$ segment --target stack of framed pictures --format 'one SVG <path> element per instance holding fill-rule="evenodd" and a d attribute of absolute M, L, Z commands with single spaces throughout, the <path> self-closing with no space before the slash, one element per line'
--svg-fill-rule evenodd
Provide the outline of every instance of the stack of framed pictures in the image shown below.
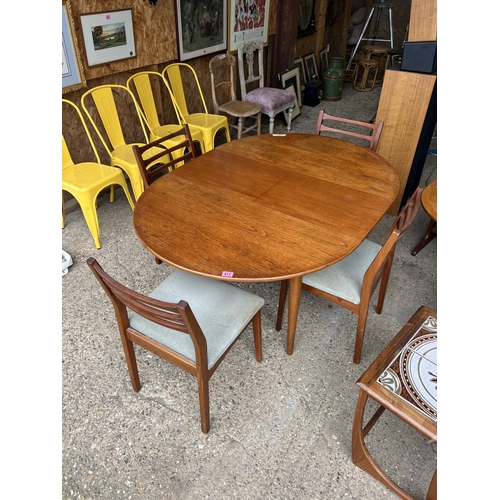
<path fill-rule="evenodd" d="M 302 95 L 300 74 L 300 70 L 298 66 L 294 66 L 293 68 L 284 72 L 280 73 L 280 79 L 282 84 L 282 88 L 290 92 L 294 93 L 295 97 L 295 105 L 292 114 L 292 120 L 301 114 L 302 100 Z"/>

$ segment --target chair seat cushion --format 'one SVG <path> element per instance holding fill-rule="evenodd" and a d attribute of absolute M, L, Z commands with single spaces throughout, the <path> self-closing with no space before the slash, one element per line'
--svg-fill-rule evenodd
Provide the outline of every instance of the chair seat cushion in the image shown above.
<path fill-rule="evenodd" d="M 369 240 L 364 240 L 359 247 L 345 258 L 335 264 L 324 269 L 304 276 L 303 283 L 349 301 L 355 304 L 359 304 L 361 295 L 362 285 L 364 275 L 382 247 L 376 243 Z"/>
<path fill-rule="evenodd" d="M 149 296 L 165 302 L 177 303 L 183 299 L 189 304 L 206 338 L 208 355 L 208 370 L 212 367 L 251 320 L 264 304 L 264 299 L 247 291 L 223 281 L 209 279 L 179 270 L 174 270 Z M 195 362 L 195 355 L 194 346 L 189 335 L 162 326 L 150 321 L 139 315 L 132 313 L 129 318 L 131 327 L 143 334 Z"/>
<path fill-rule="evenodd" d="M 246 94 L 245 101 L 261 105 L 263 111 L 272 112 L 289 105 L 293 105 L 295 102 L 295 96 L 293 93 L 280 89 L 265 87 L 258 88 L 251 91 Z"/>

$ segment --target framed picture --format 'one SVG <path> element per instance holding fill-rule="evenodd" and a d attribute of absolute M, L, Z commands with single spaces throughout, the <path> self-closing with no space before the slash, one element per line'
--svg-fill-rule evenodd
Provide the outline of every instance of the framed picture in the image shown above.
<path fill-rule="evenodd" d="M 248 41 L 260 41 L 266 44 L 268 37 L 269 8 L 270 0 L 230 0 L 229 31 L 229 51 L 236 51 L 241 44 Z"/>
<path fill-rule="evenodd" d="M 295 87 L 294 88 L 296 97 L 298 101 L 299 109 L 302 105 L 301 96 L 300 75 L 298 66 L 284 72 L 280 73 L 280 78 L 282 86 L 285 90 L 291 86 Z"/>
<path fill-rule="evenodd" d="M 304 60 L 307 73 L 308 81 L 310 81 L 319 76 L 314 53 L 311 53 L 311 54 L 304 56 Z"/>
<path fill-rule="evenodd" d="M 294 67 L 298 67 L 299 68 L 299 72 L 301 89 L 305 89 L 305 83 L 307 82 L 305 69 L 304 62 L 303 58 L 301 57 L 294 60 Z"/>
<path fill-rule="evenodd" d="M 207 2 L 202 0 L 176 0 L 179 55 L 180 62 L 227 49 L 227 0 L 215 0 L 211 2 Z"/>
<path fill-rule="evenodd" d="M 65 0 L 63 0 L 62 5 L 62 91 L 63 93 L 79 89 L 86 86 L 82 62 L 76 41 L 74 25 L 70 4 Z"/>
<path fill-rule="evenodd" d="M 301 112 L 298 100 L 297 94 L 293 85 L 288 86 L 290 87 L 285 88 L 285 90 L 294 94 L 295 96 L 295 105 L 292 111 L 292 120 L 293 120 L 298 116 L 302 113 Z"/>
<path fill-rule="evenodd" d="M 90 14 L 81 14 L 80 19 L 84 41 L 88 67 L 124 59 L 131 58 L 136 56 L 134 34 L 132 20 L 132 9 L 109 11 Z"/>
<path fill-rule="evenodd" d="M 328 52 L 327 48 L 325 48 L 321 51 L 320 52 L 320 57 L 321 71 L 323 75 L 328 67 Z"/>

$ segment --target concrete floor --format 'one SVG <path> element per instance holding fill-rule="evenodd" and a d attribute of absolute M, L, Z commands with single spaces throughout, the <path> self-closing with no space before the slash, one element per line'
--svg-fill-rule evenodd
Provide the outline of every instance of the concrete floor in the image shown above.
<path fill-rule="evenodd" d="M 377 292 L 372 300 L 360 365 L 352 364 L 356 315 L 304 292 L 301 300 L 294 355 L 286 355 L 286 321 L 281 333 L 274 329 L 278 299 L 279 283 L 243 285 L 265 298 L 262 318 L 263 336 L 263 361 L 259 365 L 254 358 L 251 331 L 246 332 L 229 353 L 210 382 L 212 428 L 207 436 L 201 433 L 196 379 L 138 347 L 136 351 L 143 386 L 139 394 L 132 391 L 112 306 L 84 261 L 93 255 L 111 275 L 139 292 L 148 293 L 172 271 L 166 264 L 158 265 L 135 236 L 130 208 L 119 189 L 115 203 L 101 196 L 98 209 L 102 249 L 96 250 L 80 210 L 68 213 L 62 235 L 62 248 L 72 256 L 73 264 L 62 280 L 62 498 L 67 499 L 281 499 L 285 500 L 342 499 L 382 499 L 397 498 L 391 491 L 351 462 L 351 428 L 358 392 L 356 381 L 421 304 L 437 310 L 437 239 L 412 258 L 410 252 L 423 235 L 429 220 L 422 209 L 398 246 L 382 316 L 374 313 Z M 366 440 L 373 455 L 395 481 L 416 498 L 424 498 L 436 464 L 436 446 L 388 412 L 384 413 Z M 376 112 L 381 87 L 370 93 L 356 93 L 348 83 L 339 102 L 322 102 L 316 107 L 302 107 L 302 113 L 292 124 L 292 132 L 314 133 L 318 109 L 356 119 L 371 120 Z M 381 244 L 387 236 L 394 216 L 385 216 L 369 237 Z M 423 186 L 435 179 L 437 156 L 428 155 L 421 182 Z M 435 138 L 429 149 L 438 149 Z M 276 133 L 284 122 L 276 122 Z"/>

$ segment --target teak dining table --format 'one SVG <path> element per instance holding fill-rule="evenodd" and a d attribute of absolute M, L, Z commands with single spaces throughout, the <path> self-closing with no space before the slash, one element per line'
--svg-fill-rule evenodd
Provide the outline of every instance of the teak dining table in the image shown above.
<path fill-rule="evenodd" d="M 133 223 L 138 238 L 153 255 L 174 267 L 209 278 L 237 282 L 269 282 L 289 279 L 287 354 L 293 354 L 295 335 L 303 275 L 326 267 L 343 259 L 357 247 L 380 220 L 399 193 L 399 176 L 386 160 L 369 149 L 347 141 L 319 135 L 290 133 L 249 136 L 219 146 L 158 179 L 146 189 L 137 202 L 133 216 Z"/>

